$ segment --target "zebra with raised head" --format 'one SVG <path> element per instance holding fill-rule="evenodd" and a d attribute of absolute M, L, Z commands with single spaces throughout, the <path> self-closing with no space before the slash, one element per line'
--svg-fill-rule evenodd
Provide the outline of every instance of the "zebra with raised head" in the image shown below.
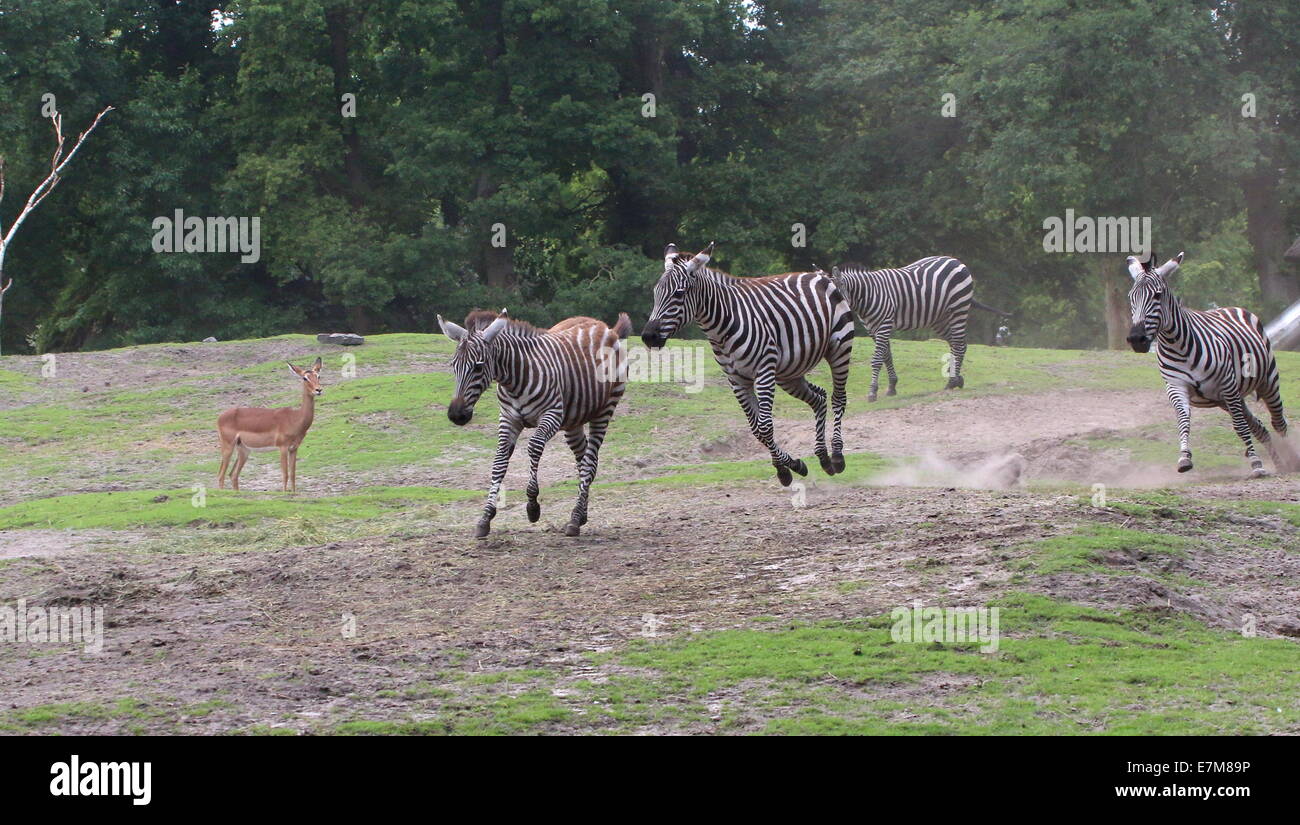
<path fill-rule="evenodd" d="M 961 371 L 965 355 L 967 319 L 972 306 L 1006 317 L 1010 314 L 973 300 L 973 278 L 968 268 L 958 259 L 946 256 L 931 256 L 899 268 L 869 270 L 853 267 L 833 268 L 832 277 L 848 299 L 853 310 L 874 338 L 875 349 L 872 361 L 872 378 L 867 401 L 877 401 L 880 371 L 883 364 L 887 369 L 889 380 L 887 395 L 896 395 L 897 377 L 892 358 L 890 339 L 894 330 L 931 328 L 950 345 L 950 360 L 945 372 L 948 376 L 947 389 L 965 387 Z"/>
<path fill-rule="evenodd" d="M 535 429 L 528 443 L 530 477 L 527 487 L 527 513 L 530 523 L 540 518 L 538 466 L 547 442 L 561 430 L 577 462 L 579 481 L 578 497 L 564 534 L 577 537 L 586 521 L 589 491 L 597 469 L 598 455 L 614 411 L 625 390 L 624 342 L 632 328 L 625 312 L 612 328 L 593 318 L 573 317 L 546 330 L 512 319 L 503 310 L 500 315 L 482 310 L 470 313 L 463 327 L 437 317 L 443 333 L 457 344 L 452 363 L 456 386 L 447 414 L 452 423 L 463 426 L 471 420 L 476 401 L 495 380 L 500 410 L 497 445 L 486 503 L 475 533 L 478 538 L 488 535 L 506 470 L 521 432 L 527 426 Z"/>
<path fill-rule="evenodd" d="M 1145 353 L 1155 344 L 1159 367 L 1178 420 L 1180 457 L 1176 468 L 1183 473 L 1194 467 L 1189 445 L 1190 407 L 1219 407 L 1230 414 L 1235 431 L 1245 444 L 1253 477 L 1267 475 L 1251 437 L 1265 443 L 1279 471 L 1297 470 L 1295 454 L 1285 443 L 1275 443 L 1267 429 L 1247 406 L 1246 400 L 1252 393 L 1267 406 L 1273 429 L 1284 439 L 1288 429 L 1281 401 L 1278 370 L 1271 346 L 1258 317 L 1242 308 L 1232 307 L 1201 311 L 1184 308 L 1169 289 L 1169 277 L 1177 270 L 1184 257 L 1182 252 L 1162 265 L 1154 267 L 1155 254 L 1145 265 L 1130 255 L 1126 260 L 1133 283 L 1130 293 L 1132 325 L 1127 341 L 1135 351 Z"/>
<path fill-rule="evenodd" d="M 836 286 L 824 272 L 804 272 L 743 279 L 708 267 L 713 244 L 695 256 L 679 252 L 672 243 L 665 250 L 664 271 L 654 289 L 654 305 L 641 337 L 648 347 L 658 348 L 693 319 L 709 339 L 712 350 L 745 414 L 753 434 L 769 451 L 782 486 L 791 484 L 792 472 L 807 475 L 806 463 L 787 454 L 774 439 L 772 412 L 774 389 L 777 385 L 812 408 L 816 418 L 816 453 L 826 474 L 837 474 L 845 468 L 841 434 L 853 335 L 852 311 Z M 824 359 L 832 370 L 834 425 L 829 451 L 826 442 L 826 391 L 806 380 L 805 375 Z"/>

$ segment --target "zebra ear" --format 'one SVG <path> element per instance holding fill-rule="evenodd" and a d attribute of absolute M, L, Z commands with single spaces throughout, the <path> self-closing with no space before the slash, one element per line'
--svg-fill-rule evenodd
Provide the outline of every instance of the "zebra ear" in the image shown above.
<path fill-rule="evenodd" d="M 711 242 L 706 248 L 693 257 L 688 265 L 688 270 L 693 273 L 705 265 L 710 261 L 712 252 L 715 246 L 715 242 Z"/>
<path fill-rule="evenodd" d="M 1181 250 L 1179 254 L 1162 265 L 1156 271 L 1161 277 L 1167 277 L 1175 272 L 1180 265 L 1185 254 Z"/>
<path fill-rule="evenodd" d="M 678 251 L 676 245 L 671 243 L 665 247 L 664 258 L 665 270 L 670 269 L 675 262 Z"/>
<path fill-rule="evenodd" d="M 1138 280 L 1144 273 L 1145 269 L 1142 263 L 1140 263 L 1136 257 L 1128 256 L 1126 262 L 1129 273 L 1134 281 Z"/>
<path fill-rule="evenodd" d="M 494 338 L 503 330 L 510 319 L 502 317 L 495 320 L 484 329 L 482 333 L 482 339 L 485 345 L 489 345 L 493 342 Z"/>
<path fill-rule="evenodd" d="M 831 278 L 838 278 L 840 273 L 839 266 L 833 266 L 831 273 Z"/>
<path fill-rule="evenodd" d="M 457 342 L 461 341 L 466 335 L 466 329 L 452 322 L 444 320 L 440 314 L 437 318 L 439 325 L 444 335 L 452 341 Z"/>
<path fill-rule="evenodd" d="M 501 317 L 509 317 L 508 310 L 508 309 L 503 307 L 499 314 L 500 314 Z"/>

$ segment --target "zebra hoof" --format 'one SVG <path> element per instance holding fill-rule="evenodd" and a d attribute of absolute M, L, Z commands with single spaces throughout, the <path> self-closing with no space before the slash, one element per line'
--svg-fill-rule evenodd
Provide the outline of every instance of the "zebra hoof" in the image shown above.
<path fill-rule="evenodd" d="M 877 393 L 873 392 L 868 394 L 867 399 L 868 402 L 873 402 L 877 401 Z"/>
<path fill-rule="evenodd" d="M 791 465 L 790 469 L 795 473 L 803 477 L 806 477 L 808 473 L 808 469 L 806 463 L 801 459 L 796 459 Z"/>
<path fill-rule="evenodd" d="M 565 526 L 564 534 L 569 537 L 575 537 L 579 536 L 581 532 L 580 525 L 571 522 Z"/>
<path fill-rule="evenodd" d="M 954 376 L 956 377 L 951 377 L 945 389 L 951 389 L 964 388 L 964 378 L 960 376 Z"/>
<path fill-rule="evenodd" d="M 1268 476 L 1268 473 L 1266 469 L 1262 467 L 1254 467 L 1251 472 L 1251 478 L 1263 478 Z"/>
<path fill-rule="evenodd" d="M 1189 458 L 1180 458 L 1177 466 L 1178 472 L 1183 473 L 1190 471 L 1194 467 L 1192 460 Z"/>
<path fill-rule="evenodd" d="M 828 475 L 834 475 L 837 471 L 835 467 L 833 459 L 827 454 L 820 454 L 818 457 L 822 470 Z"/>
<path fill-rule="evenodd" d="M 777 468 L 778 479 L 782 486 L 788 487 L 792 482 L 792 475 L 789 469 L 783 466 Z"/>
<path fill-rule="evenodd" d="M 834 453 L 832 456 L 832 460 L 836 474 L 841 473 L 845 470 L 846 464 L 845 459 L 842 453 Z"/>
<path fill-rule="evenodd" d="M 885 394 L 888 396 L 896 396 L 897 392 L 894 387 L 890 387 Z"/>
<path fill-rule="evenodd" d="M 534 523 L 538 521 L 540 517 L 540 505 L 538 501 L 534 500 L 530 500 L 527 504 L 527 516 L 530 523 Z"/>
<path fill-rule="evenodd" d="M 489 535 L 490 529 L 490 522 L 479 522 L 476 526 L 474 534 L 476 538 L 483 538 Z"/>

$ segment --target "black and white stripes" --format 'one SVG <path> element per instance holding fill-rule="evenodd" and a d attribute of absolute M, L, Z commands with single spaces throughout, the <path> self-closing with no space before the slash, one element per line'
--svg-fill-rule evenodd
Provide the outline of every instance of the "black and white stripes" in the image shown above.
<path fill-rule="evenodd" d="M 707 267 L 713 244 L 695 256 L 677 252 L 672 244 L 665 251 L 665 269 L 654 290 L 654 305 L 642 336 L 648 346 L 659 347 L 691 321 L 695 321 L 709 340 L 715 356 L 745 414 L 753 435 L 768 449 L 782 485 L 790 485 L 793 472 L 806 476 L 807 468 L 803 461 L 792 457 L 776 443 L 773 432 L 772 405 L 775 385 L 811 406 L 816 416 L 816 453 L 825 472 L 835 474 L 844 470 L 841 424 L 846 405 L 846 389 L 853 335 L 852 312 L 837 287 L 824 272 L 803 272 L 755 278 L 739 278 Z M 825 439 L 826 392 L 804 378 L 824 358 L 832 371 L 834 427 L 829 451 Z"/>
<path fill-rule="evenodd" d="M 947 389 L 964 387 L 961 369 L 966 351 L 966 325 L 973 298 L 973 280 L 970 272 L 960 260 L 945 256 L 931 256 L 902 267 L 869 271 L 851 267 L 833 269 L 832 277 L 844 293 L 858 317 L 874 337 L 875 351 L 872 361 L 872 377 L 868 401 L 876 401 L 881 365 L 887 368 L 889 379 L 888 395 L 896 395 L 897 376 L 892 359 L 890 338 L 894 330 L 931 328 L 950 345 L 950 360 L 944 372 L 949 376 Z"/>
<path fill-rule="evenodd" d="M 1259 318 L 1252 313 L 1237 307 L 1200 311 L 1184 308 L 1169 288 L 1168 279 L 1183 260 L 1183 252 L 1156 269 L 1153 260 L 1144 266 L 1133 257 L 1126 259 L 1133 284 L 1130 293 L 1133 326 L 1127 340 L 1135 351 L 1147 353 L 1155 342 L 1159 367 L 1178 420 L 1180 456 L 1177 469 L 1183 473 L 1193 468 L 1189 443 L 1190 407 L 1220 407 L 1231 415 L 1235 432 L 1246 445 L 1246 456 L 1256 477 L 1266 473 L 1256 452 L 1251 436 L 1265 443 L 1280 471 L 1294 470 L 1294 457 L 1287 446 L 1275 444 L 1268 431 L 1248 407 L 1245 400 L 1253 393 L 1267 406 L 1273 429 L 1284 438 L 1288 431 L 1281 400 L 1277 364 Z"/>
<path fill-rule="evenodd" d="M 450 421 L 461 426 L 471 419 L 476 401 L 493 381 L 497 382 L 500 411 L 497 446 L 486 504 L 475 533 L 480 537 L 488 535 L 505 473 L 519 435 L 526 426 L 536 428 L 529 441 L 530 479 L 527 488 L 529 521 L 536 522 L 540 516 L 538 466 L 547 442 L 562 429 L 578 464 L 579 497 L 564 533 L 575 537 L 586 522 L 589 491 L 596 472 L 599 454 L 611 417 L 626 387 L 622 379 L 623 341 L 630 331 L 630 320 L 622 313 L 613 329 L 592 318 L 573 317 L 545 331 L 507 317 L 504 309 L 500 316 L 490 312 L 471 312 L 464 327 L 437 318 L 444 333 L 457 344 L 452 364 L 456 380 L 455 394 L 447 410 Z"/>

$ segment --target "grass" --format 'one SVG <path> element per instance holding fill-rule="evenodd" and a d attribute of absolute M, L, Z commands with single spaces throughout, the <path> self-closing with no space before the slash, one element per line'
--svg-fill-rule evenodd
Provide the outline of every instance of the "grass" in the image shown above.
<path fill-rule="evenodd" d="M 862 620 L 728 630 L 632 642 L 621 649 L 591 656 L 594 666 L 614 674 L 599 683 L 581 679 L 555 690 L 559 674 L 517 670 L 491 681 L 518 684 L 520 692 L 468 706 L 464 697 L 437 696 L 419 709 L 422 717 L 396 721 L 353 719 L 334 725 L 332 732 L 367 735 L 498 734 L 561 732 L 738 732 L 780 734 L 885 734 L 1188 735 L 1293 732 L 1300 728 L 1300 703 L 1294 691 L 1294 643 L 1217 631 L 1188 618 L 1147 611 L 1104 611 L 1030 594 L 1012 593 L 997 601 L 999 641 L 996 652 L 979 652 L 977 643 L 956 644 L 895 642 L 889 615 Z"/>
<path fill-rule="evenodd" d="M 392 511 L 431 507 L 478 496 L 479 492 L 423 487 L 371 488 L 361 493 L 336 496 L 293 496 L 281 493 L 256 493 L 225 491 L 208 491 L 201 495 L 192 490 L 134 491 L 72 494 L 37 500 L 0 508 L 0 530 L 27 528 L 56 529 L 127 529 L 137 527 L 211 526 L 248 525 L 268 520 L 302 519 L 311 520 L 366 520 Z"/>
<path fill-rule="evenodd" d="M 1013 568 L 1031 571 L 1038 575 L 1051 575 L 1063 572 L 1116 572 L 1104 563 L 1108 556 L 1121 556 L 1140 559 L 1152 556 L 1184 556 L 1190 540 L 1180 536 L 1104 525 L 1086 525 L 1069 533 L 1044 540 L 1035 544 L 1031 555 L 1014 563 Z"/>

